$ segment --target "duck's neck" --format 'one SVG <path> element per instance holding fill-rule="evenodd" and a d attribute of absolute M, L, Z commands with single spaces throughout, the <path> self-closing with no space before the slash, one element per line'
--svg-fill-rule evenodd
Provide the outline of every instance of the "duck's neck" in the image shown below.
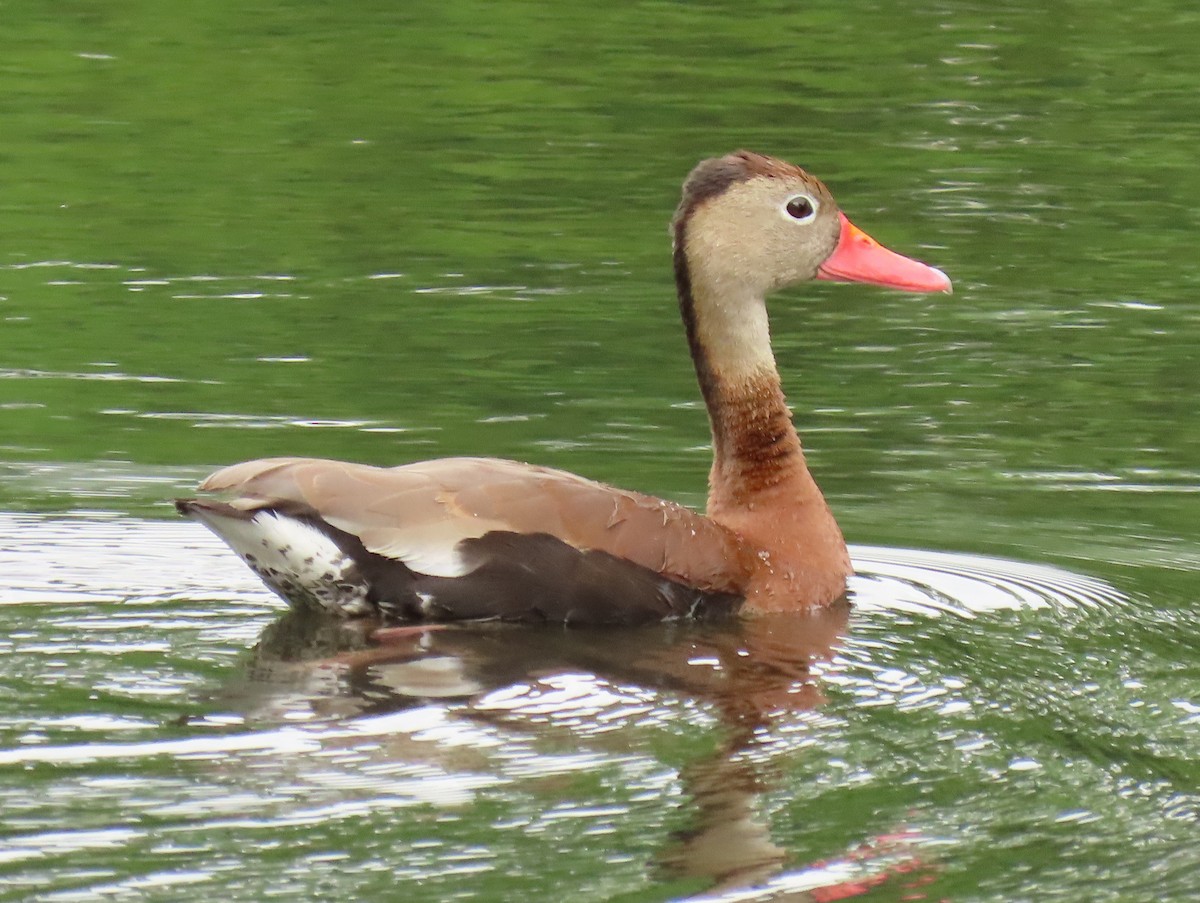
<path fill-rule="evenodd" d="M 784 491 L 793 493 L 812 484 L 784 396 L 772 351 L 765 302 L 761 294 L 735 281 L 723 284 L 690 267 L 681 247 L 676 248 L 676 274 L 680 305 L 690 348 L 712 428 L 714 462 L 710 478 L 709 513 L 714 516 L 734 508 L 752 508 L 756 502 Z"/>
<path fill-rule="evenodd" d="M 689 268 L 683 241 L 676 241 L 676 278 L 682 315 L 712 429 L 714 460 L 711 470 L 707 514 L 740 536 L 754 556 L 746 604 L 749 611 L 790 610 L 812 604 L 826 604 L 842 595 L 851 567 L 843 536 L 809 470 L 784 397 L 771 347 L 764 297 L 740 280 L 710 278 L 702 268 Z"/>

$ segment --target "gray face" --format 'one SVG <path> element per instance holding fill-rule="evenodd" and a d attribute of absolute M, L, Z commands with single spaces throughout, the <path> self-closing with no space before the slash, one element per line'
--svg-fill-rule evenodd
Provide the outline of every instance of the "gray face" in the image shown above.
<path fill-rule="evenodd" d="M 797 167 L 771 158 L 741 152 L 701 163 L 685 183 L 683 200 L 676 217 L 676 241 L 683 241 L 693 279 L 717 291 L 739 294 L 749 291 L 760 296 L 794 283 L 811 279 L 836 246 L 840 230 L 839 209 L 823 184 Z"/>

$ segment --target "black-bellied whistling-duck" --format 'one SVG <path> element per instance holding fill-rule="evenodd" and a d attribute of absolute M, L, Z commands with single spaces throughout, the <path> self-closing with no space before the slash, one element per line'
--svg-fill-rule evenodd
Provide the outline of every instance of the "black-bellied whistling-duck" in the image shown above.
<path fill-rule="evenodd" d="M 295 605 L 322 608 L 347 616 L 376 614 L 399 620 L 491 619 L 577 623 L 627 623 L 741 609 L 748 612 L 802 610 L 841 598 L 851 567 L 843 536 L 808 469 L 782 391 L 770 343 L 765 297 L 780 288 L 813 279 L 868 283 L 909 291 L 951 291 L 943 272 L 889 251 L 848 222 L 823 183 L 786 161 L 742 151 L 702 162 L 689 175 L 673 222 L 675 279 L 688 342 L 710 418 L 714 453 L 706 516 L 672 502 L 605 485 L 562 471 L 499 459 L 449 458 L 386 468 L 318 459 L 264 459 L 233 465 L 210 476 L 199 489 L 225 498 L 178 500 L 177 508 L 215 531 L 273 590 Z"/>

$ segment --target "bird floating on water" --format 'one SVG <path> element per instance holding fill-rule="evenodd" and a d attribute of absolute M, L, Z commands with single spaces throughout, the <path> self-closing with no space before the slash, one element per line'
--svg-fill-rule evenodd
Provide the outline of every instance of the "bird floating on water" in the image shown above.
<path fill-rule="evenodd" d="M 944 272 L 883 248 L 846 218 L 823 183 L 797 166 L 768 156 L 741 151 L 699 163 L 687 178 L 672 225 L 676 287 L 687 339 L 710 420 L 714 456 L 705 515 L 673 502 L 592 481 L 560 470 L 493 458 L 446 458 L 386 468 L 329 460 L 279 457 L 239 463 L 216 472 L 199 487 L 206 497 L 177 500 L 177 509 L 215 532 L 277 593 L 296 607 L 314 607 L 349 617 L 372 615 L 395 621 L 497 620 L 578 624 L 629 623 L 732 612 L 798 611 L 829 604 L 843 596 L 851 564 L 842 534 L 806 464 L 772 354 L 765 298 L 779 289 L 814 279 L 865 283 L 913 292 L 949 292 L 952 284 Z"/>

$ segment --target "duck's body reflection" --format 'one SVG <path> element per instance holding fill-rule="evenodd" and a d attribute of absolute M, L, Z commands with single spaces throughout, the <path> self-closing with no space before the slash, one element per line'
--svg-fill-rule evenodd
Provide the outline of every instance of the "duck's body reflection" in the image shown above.
<path fill-rule="evenodd" d="M 500 624 L 406 626 L 380 629 L 370 622 L 341 621 L 292 612 L 266 628 L 256 648 L 250 670 L 251 688 L 261 691 L 266 704 L 275 690 L 302 682 L 314 683 L 319 692 L 310 702 L 317 715 L 375 714 L 436 699 L 476 700 L 512 685 L 564 672 L 585 672 L 611 684 L 654 692 L 673 692 L 714 704 L 738 744 L 747 742 L 758 728 L 769 725 L 772 713 L 812 709 L 823 700 L 811 672 L 812 664 L 829 659 L 846 627 L 849 606 L 837 606 L 809 614 L 651 625 L 631 628 L 572 630 L 559 627 L 516 627 Z"/>
<path fill-rule="evenodd" d="M 564 699 L 563 688 L 573 674 L 614 692 L 588 695 L 604 697 L 605 712 L 586 715 L 590 722 L 640 723 L 648 707 L 637 703 L 667 694 L 695 701 L 717 715 L 722 733 L 716 749 L 684 766 L 678 774 L 693 813 L 690 827 L 674 834 L 655 865 L 671 875 L 706 878 L 711 900 L 844 899 L 867 889 L 860 867 L 853 882 L 836 870 L 825 884 L 784 882 L 787 852 L 775 843 L 758 812 L 760 795 L 772 785 L 765 748 L 778 739 L 770 729 L 778 718 L 816 708 L 825 700 L 813 667 L 832 660 L 848 623 L 848 604 L 805 615 L 587 631 L 493 625 L 377 628 L 373 624 L 327 620 L 291 613 L 267 628 L 256 647 L 239 702 L 260 717 L 279 717 L 288 707 L 307 706 L 314 717 L 339 719 L 383 714 L 436 701 L 453 702 L 460 717 L 502 726 L 507 732 L 539 731 L 562 710 L 571 722 L 570 705 L 546 708 L 547 698 Z M 600 746 L 613 741 L 611 731 L 585 731 L 585 741 Z"/>

